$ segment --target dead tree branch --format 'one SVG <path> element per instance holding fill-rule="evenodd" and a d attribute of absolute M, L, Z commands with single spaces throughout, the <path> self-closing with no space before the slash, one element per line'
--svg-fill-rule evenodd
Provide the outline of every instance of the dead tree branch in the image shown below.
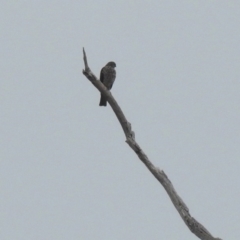
<path fill-rule="evenodd" d="M 190 215 L 189 209 L 177 193 L 164 171 L 154 166 L 148 158 L 141 148 L 137 143 L 135 139 L 135 135 L 131 128 L 131 124 L 127 120 L 124 114 L 116 101 L 112 95 L 110 91 L 108 91 L 105 87 L 97 78 L 92 72 L 88 65 L 87 60 L 87 56 L 83 47 L 83 56 L 85 67 L 83 73 L 87 78 L 100 92 L 106 96 L 107 100 L 111 106 L 119 121 L 126 137 L 126 141 L 128 144 L 138 156 L 139 158 L 145 165 L 154 176 L 162 185 L 166 191 L 170 198 L 173 204 L 179 213 L 181 217 L 190 230 L 192 232 L 199 238 L 202 240 L 222 240 L 219 238 L 214 238 L 207 229 Z"/>

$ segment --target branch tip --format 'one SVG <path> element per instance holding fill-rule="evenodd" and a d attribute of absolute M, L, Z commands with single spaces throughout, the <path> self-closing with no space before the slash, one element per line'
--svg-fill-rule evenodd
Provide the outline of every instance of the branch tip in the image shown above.
<path fill-rule="evenodd" d="M 85 67 L 85 71 L 89 71 L 89 66 L 88 66 L 86 53 L 84 47 L 83 48 L 83 58 Z"/>

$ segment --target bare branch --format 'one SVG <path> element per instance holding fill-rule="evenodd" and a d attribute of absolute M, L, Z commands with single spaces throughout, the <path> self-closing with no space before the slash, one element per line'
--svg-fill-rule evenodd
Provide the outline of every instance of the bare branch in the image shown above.
<path fill-rule="evenodd" d="M 170 198 L 173 204 L 179 213 L 185 223 L 188 227 L 196 236 L 202 240 L 222 240 L 219 238 L 214 238 L 207 229 L 190 215 L 189 209 L 177 193 L 172 184 L 163 170 L 161 170 L 153 165 L 150 161 L 147 156 L 140 147 L 135 140 L 135 135 L 131 128 L 131 124 L 132 123 L 128 122 L 121 109 L 112 95 L 98 79 L 94 75 L 91 71 L 88 65 L 85 50 L 83 49 L 84 62 L 85 66 L 85 70 L 83 70 L 83 73 L 100 92 L 106 96 L 107 100 L 111 106 L 119 121 L 123 129 L 124 133 L 126 137 L 126 141 L 128 144 L 138 156 L 140 160 L 144 163 L 149 170 L 154 176 L 162 185 L 166 191 Z"/>

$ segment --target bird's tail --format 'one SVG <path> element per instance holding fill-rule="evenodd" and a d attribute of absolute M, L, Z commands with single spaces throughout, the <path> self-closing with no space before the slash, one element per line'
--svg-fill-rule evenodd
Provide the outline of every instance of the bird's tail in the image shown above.
<path fill-rule="evenodd" d="M 102 93 L 101 96 L 99 106 L 107 106 L 107 101 L 104 95 Z"/>

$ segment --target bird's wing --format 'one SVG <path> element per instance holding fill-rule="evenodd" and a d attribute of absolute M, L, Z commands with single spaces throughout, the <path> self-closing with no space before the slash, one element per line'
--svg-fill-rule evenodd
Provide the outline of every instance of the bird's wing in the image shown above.
<path fill-rule="evenodd" d="M 112 90 L 111 89 L 113 85 L 113 83 L 110 85 L 109 86 L 108 90 Z"/>
<path fill-rule="evenodd" d="M 102 68 L 100 74 L 100 80 L 103 84 L 104 80 L 104 75 L 103 71 L 104 73 L 104 68 Z"/>
<path fill-rule="evenodd" d="M 116 72 L 113 68 L 112 70 L 112 80 L 110 85 L 109 86 L 109 91 L 111 89 L 115 80 L 116 76 Z"/>

